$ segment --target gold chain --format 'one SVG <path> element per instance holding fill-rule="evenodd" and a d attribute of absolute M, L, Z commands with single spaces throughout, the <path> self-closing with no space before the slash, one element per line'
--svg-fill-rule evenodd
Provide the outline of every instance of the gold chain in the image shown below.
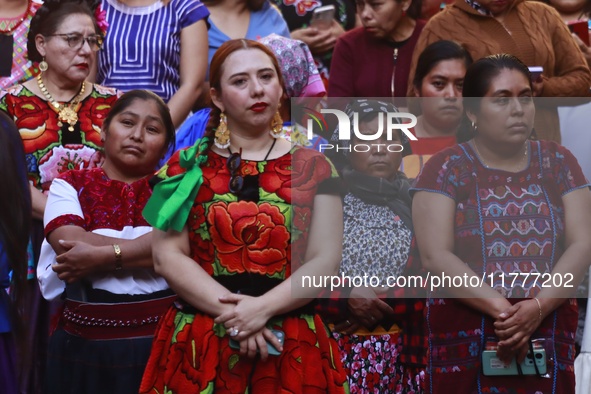
<path fill-rule="evenodd" d="M 37 77 L 37 81 L 39 88 L 49 102 L 58 111 L 58 126 L 62 128 L 64 122 L 69 124 L 68 130 L 73 133 L 74 127 L 78 121 L 78 116 L 76 107 L 81 100 L 85 90 L 85 80 L 82 84 L 79 92 L 73 100 L 67 105 L 58 103 L 52 96 L 47 89 L 42 79 L 42 73 L 39 73 Z"/>
<path fill-rule="evenodd" d="M 487 169 L 491 168 L 485 161 L 482 155 L 479 150 L 475 139 L 473 139 L 472 142 L 473 147 L 474 147 L 476 152 L 482 163 Z M 528 154 L 527 139 L 524 144 L 524 154 L 521 160 L 520 159 L 520 164 L 522 164 L 525 160 L 527 158 Z"/>

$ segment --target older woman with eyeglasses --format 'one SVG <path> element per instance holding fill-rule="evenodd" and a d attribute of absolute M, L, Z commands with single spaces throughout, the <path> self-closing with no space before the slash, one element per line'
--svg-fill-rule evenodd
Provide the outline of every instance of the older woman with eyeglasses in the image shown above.
<path fill-rule="evenodd" d="M 82 0 L 47 0 L 37 11 L 31 22 L 27 45 L 29 59 L 42 71 L 37 77 L 0 92 L 0 110 L 4 110 L 15 122 L 23 140 L 32 200 L 32 213 L 35 220 L 32 232 L 33 256 L 29 263 L 30 278 L 34 278 L 35 261 L 43 238 L 42 222 L 49 186 L 55 177 L 68 170 L 94 167 L 102 161 L 100 129 L 112 104 L 117 98 L 117 91 L 84 81 L 96 60 L 96 53 L 101 47 L 104 34 L 96 20 L 96 7 Z M 35 318 L 44 308 L 36 281 L 30 281 L 32 308 L 26 312 L 30 319 L 28 323 L 38 331 L 38 340 L 46 341 L 48 318 L 43 318 L 45 325 Z M 28 341 L 32 349 L 39 349 L 40 355 L 45 353 L 43 343 L 32 342 L 32 338 Z"/>

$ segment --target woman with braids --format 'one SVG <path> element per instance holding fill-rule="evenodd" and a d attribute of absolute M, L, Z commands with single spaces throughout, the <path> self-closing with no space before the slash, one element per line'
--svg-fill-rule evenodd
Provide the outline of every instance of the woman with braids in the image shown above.
<path fill-rule="evenodd" d="M 5 114 L 0 113 L 0 171 L 2 179 L 10 185 L 0 196 L 0 204 L 3 208 L 0 212 L 0 380 L 5 394 L 19 394 L 17 379 L 15 336 L 20 347 L 18 356 L 22 356 L 24 341 L 23 323 L 21 314 L 27 274 L 27 242 L 31 218 L 30 199 L 29 188 L 27 183 L 22 143 L 14 124 Z M 5 292 L 10 287 L 10 296 Z"/>
<path fill-rule="evenodd" d="M 284 84 L 276 58 L 262 43 L 238 38 L 222 44 L 212 59 L 210 71 L 211 93 L 213 103 L 207 139 L 175 154 L 159 174 L 160 180 L 143 214 L 153 226 L 153 255 L 156 272 L 161 274 L 180 298 L 166 313 L 158 328 L 139 392 L 152 394 L 219 393 L 345 393 L 345 376 L 338 360 L 338 347 L 313 307 L 315 294 L 299 286 L 302 275 L 330 275 L 336 273 L 342 245 L 342 207 L 336 184 L 336 170 L 320 152 L 292 145 L 282 137 L 282 120 L 278 111 Z"/>
<path fill-rule="evenodd" d="M 100 29 L 95 16 L 98 12 L 95 7 L 96 3 L 89 4 L 82 0 L 47 0 L 38 10 L 32 20 L 28 37 L 28 58 L 38 66 L 41 72 L 37 77 L 0 92 L 0 110 L 6 111 L 16 124 L 23 142 L 31 193 L 33 222 L 32 239 L 33 250 L 30 265 L 29 277 L 33 278 L 39 250 L 43 238 L 42 221 L 46 203 L 46 194 L 53 179 L 61 173 L 74 168 L 78 169 L 94 167 L 102 161 L 100 129 L 110 107 L 117 97 L 117 90 L 86 82 L 90 68 L 96 61 L 96 54 L 102 44 L 104 31 Z M 26 314 L 29 318 L 28 325 L 35 328 L 37 334 L 27 342 L 39 355 L 28 354 L 32 360 L 25 360 L 26 364 L 34 362 L 39 365 L 44 358 L 48 321 L 36 281 L 30 281 L 31 304 Z M 42 368 L 34 372 L 33 382 L 41 380 Z"/>

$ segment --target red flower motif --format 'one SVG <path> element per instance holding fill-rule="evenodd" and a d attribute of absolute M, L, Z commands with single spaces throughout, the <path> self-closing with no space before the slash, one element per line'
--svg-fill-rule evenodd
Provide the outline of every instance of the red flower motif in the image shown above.
<path fill-rule="evenodd" d="M 54 111 L 49 107 L 47 103 L 36 96 L 22 97 L 19 105 L 13 106 L 14 112 L 13 117 L 23 140 L 25 153 L 32 153 L 40 149 L 44 149 L 50 145 L 59 141 L 57 117 Z"/>
<path fill-rule="evenodd" d="M 100 136 L 102 125 L 117 97 L 113 96 L 102 97 L 98 96 L 92 100 L 87 100 L 83 101 L 82 105 L 78 112 L 80 121 L 80 127 L 85 136 L 86 141 L 94 143 L 95 145 L 102 146 Z"/>
<path fill-rule="evenodd" d="M 269 168 L 261 175 L 260 184 L 266 191 L 276 194 L 288 203 L 293 203 L 299 205 L 311 205 L 313 199 L 316 193 L 317 187 L 322 181 L 331 177 L 332 169 L 330 164 L 323 155 L 313 150 L 305 148 L 296 149 L 291 158 L 288 156 L 284 159 L 275 160 L 268 163 Z"/>
<path fill-rule="evenodd" d="M 228 337 L 221 338 L 222 344 L 222 351 L 219 370 L 219 376 L 216 382 L 215 392 L 228 393 L 245 393 L 249 375 L 253 367 L 252 360 L 248 359 L 244 356 L 239 356 L 238 351 L 231 349 L 228 343 Z"/>
<path fill-rule="evenodd" d="M 229 272 L 244 272 L 247 264 L 251 272 L 272 275 L 282 270 L 287 261 L 287 248 L 289 243 L 290 235 L 285 226 L 285 218 L 278 208 L 268 203 L 264 203 L 259 206 L 255 202 L 240 201 L 228 204 L 221 202 L 214 203 L 209 207 L 208 222 L 212 224 L 211 230 L 212 240 L 220 262 Z"/>
<path fill-rule="evenodd" d="M 180 166 L 180 154 L 181 150 L 178 150 L 172 155 L 166 164 L 167 165 L 166 170 L 166 177 L 172 177 L 182 173 L 186 172 L 186 170 Z"/>
<path fill-rule="evenodd" d="M 176 342 L 169 348 L 167 367 L 164 379 L 169 389 L 175 393 L 201 392 L 216 378 L 216 369 L 211 366 L 217 365 L 219 352 L 220 340 L 211 329 L 213 325 L 212 318 L 202 315 L 196 315 L 194 321 L 185 325 L 176 336 Z"/>
<path fill-rule="evenodd" d="M 207 186 L 211 191 L 213 193 L 220 195 L 230 192 L 228 186 L 230 178 L 230 174 L 225 164 L 226 158 L 214 154 L 210 154 L 206 163 L 202 170 L 203 170 L 204 178 L 208 180 Z M 200 201 L 206 201 L 201 199 L 200 199 Z"/>
<path fill-rule="evenodd" d="M 214 273 L 212 263 L 213 263 L 214 249 L 213 244 L 208 240 L 204 240 L 199 232 L 195 231 L 200 228 L 205 221 L 205 210 L 201 204 L 197 204 L 192 207 L 189 219 L 189 227 L 190 225 L 189 237 L 191 248 L 191 255 L 196 262 L 200 264 L 207 273 L 213 276 Z"/>

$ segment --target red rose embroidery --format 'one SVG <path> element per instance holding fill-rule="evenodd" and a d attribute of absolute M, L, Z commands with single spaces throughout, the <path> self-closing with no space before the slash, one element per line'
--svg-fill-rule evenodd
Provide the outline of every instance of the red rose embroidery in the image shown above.
<path fill-rule="evenodd" d="M 214 203 L 209 207 L 208 220 L 211 225 L 212 241 L 221 265 L 225 267 L 229 272 L 244 272 L 247 265 L 249 271 L 257 273 L 271 275 L 281 271 L 287 262 L 287 248 L 289 243 L 290 235 L 285 226 L 285 218 L 276 206 L 264 203 L 259 206 L 253 202 L 242 201 L 228 204 L 221 202 Z"/>
<path fill-rule="evenodd" d="M 212 329 L 212 318 L 197 314 L 193 322 L 185 325 L 176 336 L 176 341 L 171 347 L 168 354 L 167 368 L 164 379 L 168 384 L 168 388 L 174 393 L 202 392 L 216 378 L 216 369 L 212 367 L 219 362 L 219 339 Z"/>
<path fill-rule="evenodd" d="M 212 243 L 208 240 L 203 240 L 201 233 L 197 231 L 205 221 L 205 210 L 201 204 L 197 204 L 192 207 L 189 219 L 189 237 L 191 248 L 191 255 L 196 262 L 210 275 L 214 274 L 212 265 L 214 254 L 214 248 Z"/>
<path fill-rule="evenodd" d="M 80 127 L 85 136 L 86 141 L 93 143 L 98 146 L 102 146 L 100 135 L 103 123 L 117 97 L 115 96 L 109 96 L 105 97 L 97 97 L 92 100 L 85 100 L 78 112 L 80 120 Z"/>
<path fill-rule="evenodd" d="M 32 153 L 38 150 L 43 149 L 50 145 L 59 141 L 57 118 L 56 114 L 48 105 L 48 104 L 36 96 L 22 97 L 22 100 L 14 107 L 14 112 L 13 117 L 21 135 L 24 145 L 25 153 Z"/>
<path fill-rule="evenodd" d="M 300 148 L 295 151 L 291 157 L 287 156 L 283 159 L 272 161 L 267 164 L 269 166 L 261 177 L 260 185 L 268 192 L 275 193 L 288 203 L 293 203 L 299 205 L 311 205 L 317 189 L 318 184 L 331 177 L 332 171 L 331 166 L 324 156 L 310 149 Z"/>

